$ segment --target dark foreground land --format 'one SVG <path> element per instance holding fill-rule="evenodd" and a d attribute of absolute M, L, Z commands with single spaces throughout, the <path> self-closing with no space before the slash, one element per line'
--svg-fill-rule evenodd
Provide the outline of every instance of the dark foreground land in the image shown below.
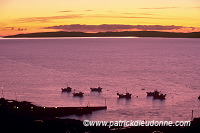
<path fill-rule="evenodd" d="M 133 31 L 115 32 L 105 32 L 93 33 L 75 32 L 67 32 L 61 31 L 59 32 L 46 32 L 36 33 L 22 34 L 7 36 L 3 37 L 6 38 L 28 38 L 45 37 L 156 37 L 173 38 L 200 38 L 200 32 L 184 33 L 179 33 L 167 32 L 149 31 Z"/>
<path fill-rule="evenodd" d="M 151 133 L 155 131 L 159 131 L 165 133 L 199 133 L 200 131 L 200 118 L 196 118 L 192 121 L 191 126 L 187 127 L 177 127 L 173 126 L 169 127 L 170 126 L 160 127 L 149 127 L 145 126 L 141 127 L 142 126 L 136 127 L 130 127 L 126 128 L 122 127 L 113 127 L 111 128 L 103 126 L 96 127 L 96 126 L 87 127 L 83 126 L 83 122 L 78 120 L 68 119 L 59 119 L 55 117 L 54 117 L 50 114 L 46 114 L 40 113 L 33 111 L 26 111 L 26 107 L 32 106 L 31 107 L 34 105 L 28 102 L 20 102 L 12 100 L 15 104 L 9 100 L 9 101 L 1 98 L 0 101 L 0 132 L 3 133 L 14 133 L 12 132 L 19 133 L 82 133 L 86 132 L 97 133 L 120 133 Z M 24 109 L 20 110 L 21 107 L 24 107 Z M 37 108 L 37 106 L 34 106 L 35 107 Z"/>

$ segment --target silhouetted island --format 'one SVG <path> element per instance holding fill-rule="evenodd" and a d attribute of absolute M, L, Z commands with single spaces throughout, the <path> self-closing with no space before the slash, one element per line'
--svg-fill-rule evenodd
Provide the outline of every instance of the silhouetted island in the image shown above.
<path fill-rule="evenodd" d="M 103 32 L 93 33 L 75 32 L 68 32 L 61 31 L 57 32 L 42 32 L 38 33 L 20 34 L 8 36 L 3 37 L 6 38 L 26 38 L 51 37 L 156 37 L 173 38 L 200 38 L 200 32 L 183 33 L 167 32 L 149 31 L 132 31 L 114 32 Z"/>

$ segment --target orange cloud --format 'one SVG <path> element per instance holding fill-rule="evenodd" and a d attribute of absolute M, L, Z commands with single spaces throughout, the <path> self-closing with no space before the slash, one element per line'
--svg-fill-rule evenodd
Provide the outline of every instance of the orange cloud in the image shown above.
<path fill-rule="evenodd" d="M 64 11 L 59 11 L 59 13 L 63 13 L 74 12 L 71 10 L 68 10 Z"/>
<path fill-rule="evenodd" d="M 142 9 L 174 9 L 179 7 L 159 7 L 157 8 L 139 8 Z"/>
<path fill-rule="evenodd" d="M 123 13 L 121 14 L 130 15 L 153 15 L 155 14 L 149 13 Z"/>
<path fill-rule="evenodd" d="M 192 8 L 200 8 L 200 7 L 189 7 Z"/>
<path fill-rule="evenodd" d="M 88 12 L 92 11 L 94 10 L 84 10 Z"/>
<path fill-rule="evenodd" d="M 83 17 L 83 14 L 75 14 L 71 15 L 67 15 L 57 16 L 43 17 L 35 17 L 21 18 L 17 19 L 16 21 L 20 23 L 26 23 L 39 22 L 43 23 L 48 22 L 52 21 L 50 20 L 61 19 L 68 19 L 79 18 Z"/>

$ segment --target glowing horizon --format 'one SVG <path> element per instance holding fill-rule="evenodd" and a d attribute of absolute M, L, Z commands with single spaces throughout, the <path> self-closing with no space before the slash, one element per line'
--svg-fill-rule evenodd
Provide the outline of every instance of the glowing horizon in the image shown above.
<path fill-rule="evenodd" d="M 108 25 L 108 29 L 102 30 L 104 31 L 113 29 L 113 31 L 138 30 L 147 30 L 149 29 L 141 29 L 141 25 L 142 26 L 147 27 L 155 27 L 151 30 L 159 31 L 182 32 L 196 32 L 200 31 L 200 0 L 176 0 L 176 2 L 173 0 L 162 1 L 158 0 L 154 0 L 150 1 L 146 0 L 135 1 L 131 0 L 118 1 L 110 0 L 109 1 L 103 0 L 100 1 L 96 0 L 55 0 L 45 0 L 41 1 L 37 0 L 0 0 L 0 10 L 1 14 L 0 25 L 0 36 L 10 35 L 22 33 L 42 32 L 51 31 L 78 31 L 77 27 L 72 28 L 74 25 L 86 27 L 86 26 L 95 27 L 99 27 L 102 25 Z M 110 28 L 112 25 L 117 26 L 129 26 L 133 28 L 121 29 L 116 27 L 116 29 Z M 97 30 L 87 30 L 87 28 L 79 29 L 79 31 L 90 32 L 95 32 L 102 31 L 101 29 Z M 180 28 L 170 29 L 166 29 L 166 27 L 170 27 L 177 26 Z M 157 25 L 159 29 L 155 29 Z"/>

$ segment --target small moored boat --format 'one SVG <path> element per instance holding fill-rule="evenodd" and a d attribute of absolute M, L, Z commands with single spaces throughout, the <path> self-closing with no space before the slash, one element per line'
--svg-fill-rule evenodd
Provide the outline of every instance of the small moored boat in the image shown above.
<path fill-rule="evenodd" d="M 96 87 L 98 88 L 91 88 L 90 87 L 91 91 L 96 91 L 101 92 L 102 90 L 102 88 L 100 87 Z"/>
<path fill-rule="evenodd" d="M 82 92 L 75 93 L 74 91 L 73 96 L 77 96 L 82 97 L 84 93 Z"/>
<path fill-rule="evenodd" d="M 152 96 L 159 95 L 159 92 L 156 90 L 153 91 L 155 92 L 146 92 L 147 94 L 147 96 Z"/>
<path fill-rule="evenodd" d="M 165 99 L 166 95 L 167 94 L 165 94 L 159 93 L 161 94 L 154 95 L 153 98 L 156 99 L 161 99 L 161 100 Z"/>
<path fill-rule="evenodd" d="M 120 98 L 124 98 L 128 99 L 132 97 L 130 96 L 133 94 L 128 93 L 126 88 L 126 94 L 121 94 L 117 92 L 117 94 L 119 97 Z"/>
<path fill-rule="evenodd" d="M 71 87 L 67 87 L 65 88 L 61 88 L 62 92 L 71 92 L 72 88 Z"/>
<path fill-rule="evenodd" d="M 129 93 L 123 94 L 118 93 L 116 94 L 120 97 L 118 98 L 128 98 L 126 99 L 131 98 L 131 95 L 133 95 Z"/>

